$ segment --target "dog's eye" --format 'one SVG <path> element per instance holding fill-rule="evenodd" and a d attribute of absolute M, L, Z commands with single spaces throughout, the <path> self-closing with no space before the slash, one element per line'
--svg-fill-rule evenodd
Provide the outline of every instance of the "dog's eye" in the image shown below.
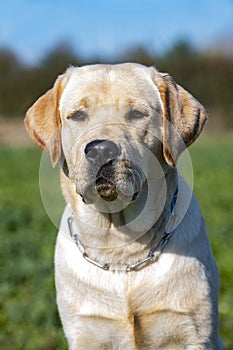
<path fill-rule="evenodd" d="M 87 115 L 87 113 L 83 110 L 79 110 L 70 115 L 67 119 L 70 119 L 74 121 L 81 121 L 86 119 Z"/>
<path fill-rule="evenodd" d="M 138 110 L 135 109 L 128 112 L 130 113 L 127 114 L 127 118 L 131 120 L 136 119 L 141 119 L 147 116 L 148 114 Z"/>

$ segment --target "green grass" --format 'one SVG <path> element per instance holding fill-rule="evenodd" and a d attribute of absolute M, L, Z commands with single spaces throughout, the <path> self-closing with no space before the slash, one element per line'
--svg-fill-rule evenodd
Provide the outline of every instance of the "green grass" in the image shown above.
<path fill-rule="evenodd" d="M 27 148 L 10 149 L 1 147 L 0 152 L 0 232 L 1 236 L 0 257 L 0 348 L 4 350 L 62 350 L 67 348 L 57 311 L 55 299 L 53 255 L 57 230 L 47 216 L 40 198 L 38 175 L 39 165 L 41 154 L 40 150 Z M 206 222 L 214 254 L 217 260 L 221 277 L 220 309 L 221 325 L 221 334 L 227 350 L 233 349 L 232 331 L 233 327 L 233 233 L 232 193 L 233 177 L 233 141 L 202 138 L 201 142 L 197 142 L 190 150 L 194 169 L 194 190 L 202 209 Z"/>
<path fill-rule="evenodd" d="M 1 186 L 0 193 L 0 230 L 1 234 L 0 255 L 0 334 L 0 349 L 9 350 L 40 350 L 67 349 L 56 306 L 56 300 L 54 284 L 53 255 L 57 229 L 52 224 L 47 216 L 40 198 L 38 172 L 41 153 L 38 149 L 9 149 L 5 148 L 0 150 L 0 182 Z"/>
<path fill-rule="evenodd" d="M 219 307 L 220 313 L 220 330 L 226 349 L 233 350 L 233 194 L 233 139 L 228 138 L 224 139 L 215 139 L 207 138 L 192 146 L 190 150 L 194 171 L 194 192 L 197 197 L 205 219 L 209 236 L 214 254 L 216 258 L 220 273 L 221 284 L 220 289 Z"/>

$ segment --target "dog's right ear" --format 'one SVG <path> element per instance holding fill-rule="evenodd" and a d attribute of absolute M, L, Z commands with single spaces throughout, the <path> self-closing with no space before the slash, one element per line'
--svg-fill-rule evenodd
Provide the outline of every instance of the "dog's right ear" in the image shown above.
<path fill-rule="evenodd" d="M 61 122 L 59 110 L 59 103 L 62 92 L 66 84 L 68 79 L 67 74 L 59 76 L 56 81 L 52 89 L 49 90 L 36 101 L 30 108 L 27 112 L 24 120 L 26 128 L 34 142 L 38 145 L 49 154 L 51 161 L 52 165 L 55 166 L 60 158 L 61 154 L 61 137 L 60 132 Z"/>

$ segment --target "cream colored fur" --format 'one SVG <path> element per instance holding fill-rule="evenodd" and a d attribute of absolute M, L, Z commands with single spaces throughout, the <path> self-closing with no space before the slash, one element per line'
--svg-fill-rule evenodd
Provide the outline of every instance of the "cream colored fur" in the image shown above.
<path fill-rule="evenodd" d="M 180 153 L 198 137 L 207 118 L 204 108 L 187 92 L 173 81 L 169 75 L 160 73 L 154 69 L 135 64 L 101 65 L 71 68 L 63 75 L 59 77 L 53 88 L 35 103 L 27 113 L 25 123 L 34 141 L 49 153 L 54 165 L 63 155 L 69 172 L 69 176 L 61 171 L 61 185 L 67 204 L 61 223 L 56 245 L 55 262 L 57 301 L 64 330 L 71 350 L 163 350 L 183 349 L 190 350 L 223 349 L 218 333 L 218 273 L 208 240 L 203 219 L 197 203 L 189 188 L 177 174 L 176 163 Z M 144 176 L 140 175 L 140 190 L 137 199 L 131 202 L 133 190 L 126 176 L 126 165 L 124 161 L 115 165 L 117 200 L 105 202 L 90 183 L 93 179 L 93 171 L 85 156 L 85 147 L 90 141 L 108 138 L 121 146 L 122 158 L 134 160 L 142 170 L 148 182 L 148 197 L 145 189 Z M 150 249 L 159 242 L 171 216 L 170 206 L 178 182 L 179 194 L 175 208 L 175 221 L 170 229 L 175 232 L 157 261 L 130 272 L 125 271 L 125 265 L 136 263 L 146 257 Z M 70 238 L 67 220 L 72 213 L 75 218 L 74 231 L 87 246 L 86 253 L 100 263 L 110 263 L 112 270 L 105 271 L 85 260 L 77 246 Z M 78 112 L 79 120 L 71 119 Z"/>

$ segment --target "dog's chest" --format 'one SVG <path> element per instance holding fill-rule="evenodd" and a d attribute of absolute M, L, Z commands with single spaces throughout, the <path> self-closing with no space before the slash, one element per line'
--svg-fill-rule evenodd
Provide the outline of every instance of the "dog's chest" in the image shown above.
<path fill-rule="evenodd" d="M 117 272 L 105 271 L 92 265 L 83 259 L 75 244 L 64 237 L 57 241 L 56 254 L 56 281 L 58 293 L 62 292 L 62 299 L 72 300 L 77 313 L 84 315 L 98 315 L 102 317 L 119 318 L 126 318 L 130 315 L 150 311 L 159 301 L 163 302 L 164 297 L 167 292 L 163 287 L 163 281 L 170 274 L 170 269 L 174 261 L 173 255 L 167 254 L 166 261 L 162 256 L 159 262 L 145 268 L 140 271 L 134 272 Z"/>
<path fill-rule="evenodd" d="M 202 275 L 201 266 L 193 261 L 184 259 L 168 253 L 162 255 L 159 261 L 139 271 L 129 273 L 104 271 L 84 260 L 74 243 L 70 241 L 65 237 L 60 237 L 57 242 L 56 253 L 56 282 L 58 306 L 66 333 L 72 329 L 77 339 L 86 339 L 85 334 L 98 334 L 99 342 L 104 344 L 110 339 L 114 339 L 116 334 L 121 335 L 126 345 L 121 348 L 135 349 L 134 345 L 130 346 L 136 342 L 140 343 L 140 339 L 144 339 L 139 349 L 148 349 L 154 342 L 154 335 L 155 329 L 158 345 L 161 340 L 161 350 L 164 342 L 170 343 L 179 334 L 185 335 L 178 342 L 185 343 L 192 335 L 196 326 L 195 313 L 199 312 L 204 316 L 201 322 L 206 323 L 206 316 L 209 311 L 208 298 L 203 299 L 203 295 L 207 295 L 207 285 L 205 279 L 200 280 L 200 275 Z M 192 274 L 192 281 L 183 278 L 183 274 Z M 198 335 L 195 331 L 195 338 L 192 342 L 198 341 Z M 193 287 L 198 284 L 199 290 Z M 75 334 L 81 330 L 80 335 Z"/>

